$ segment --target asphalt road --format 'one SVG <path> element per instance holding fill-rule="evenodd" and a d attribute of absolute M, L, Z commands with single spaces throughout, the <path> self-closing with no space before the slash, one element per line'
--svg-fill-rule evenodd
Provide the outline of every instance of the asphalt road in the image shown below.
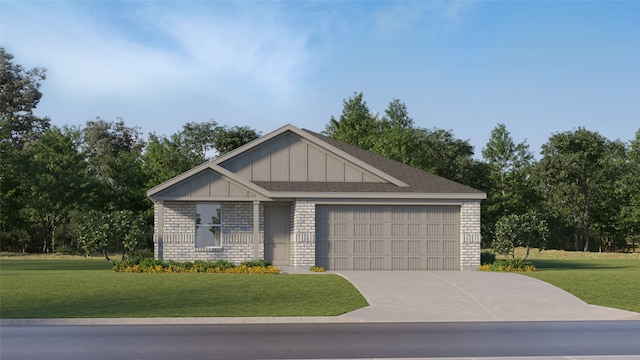
<path fill-rule="evenodd" d="M 318 359 L 381 358 L 458 357 L 620 355 L 640 355 L 640 321 L 601 321 L 595 322 L 485 322 L 463 323 L 381 323 L 300 324 L 184 325 L 158 325 L 4 326 L 0 328 L 0 356 L 1 360 L 44 359 L 173 359 Z"/>

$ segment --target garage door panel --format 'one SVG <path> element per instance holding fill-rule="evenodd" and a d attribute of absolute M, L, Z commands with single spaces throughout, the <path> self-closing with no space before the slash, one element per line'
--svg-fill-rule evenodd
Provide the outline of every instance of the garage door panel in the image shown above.
<path fill-rule="evenodd" d="M 331 270 L 457 270 L 459 266 L 459 206 L 373 206 L 318 206 L 316 210 L 317 231 L 316 264 Z"/>

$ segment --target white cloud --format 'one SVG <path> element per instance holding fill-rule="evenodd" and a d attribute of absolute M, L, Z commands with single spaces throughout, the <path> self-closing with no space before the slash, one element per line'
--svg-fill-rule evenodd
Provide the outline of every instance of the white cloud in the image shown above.
<path fill-rule="evenodd" d="M 236 90 L 244 91 L 252 89 L 273 101 L 281 101 L 287 98 L 299 77 L 304 73 L 304 63 L 307 59 L 305 35 L 291 30 L 274 19 L 265 18 L 259 13 L 236 14 L 230 17 L 229 13 L 221 14 L 208 6 L 175 12 L 169 7 L 158 7 L 135 4 L 127 20 L 141 22 L 130 32 L 100 16 L 100 12 L 74 7 L 72 3 L 28 3 L 10 7 L 12 15 L 4 15 L 2 25 L 3 43 L 10 43 L 9 51 L 15 51 L 22 58 L 28 58 L 49 69 L 49 85 L 71 97 L 83 99 L 102 97 L 126 97 L 148 95 L 164 96 L 168 93 L 190 97 L 217 97 Z M 167 41 L 146 41 L 139 31 L 140 27 L 154 32 L 153 39 L 163 38 Z"/>
<path fill-rule="evenodd" d="M 428 32 L 423 35 L 432 35 L 444 32 L 448 32 L 457 31 L 470 12 L 475 8 L 476 4 L 472 1 L 423 1 L 418 2 L 393 2 L 379 10 L 376 15 L 375 23 L 377 31 L 388 34 L 399 34 L 416 27 L 421 31 Z"/>

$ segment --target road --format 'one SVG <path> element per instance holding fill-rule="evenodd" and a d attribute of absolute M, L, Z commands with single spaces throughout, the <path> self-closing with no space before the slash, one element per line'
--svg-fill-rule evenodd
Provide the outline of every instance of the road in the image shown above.
<path fill-rule="evenodd" d="M 618 355 L 640 355 L 640 321 L 612 321 L 586 322 L 490 322 L 462 323 L 353 323 L 331 324 L 153 325 L 5 326 L 0 329 L 0 359 L 5 360 L 42 359 L 154 359 L 318 359 L 381 358 L 458 357 Z"/>

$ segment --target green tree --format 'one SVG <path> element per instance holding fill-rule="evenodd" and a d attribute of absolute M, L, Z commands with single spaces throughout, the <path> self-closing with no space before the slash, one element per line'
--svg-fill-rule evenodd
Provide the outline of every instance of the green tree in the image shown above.
<path fill-rule="evenodd" d="M 84 139 L 83 146 L 83 151 L 87 158 L 92 172 L 101 186 L 101 191 L 99 195 L 100 201 L 95 205 L 101 209 L 114 209 L 118 210 L 129 209 L 137 212 L 146 210 L 150 205 L 146 198 L 145 192 L 148 179 L 142 167 L 142 151 L 145 143 L 141 138 L 138 128 L 126 126 L 123 120 L 119 119 L 115 122 L 108 122 L 98 117 L 95 121 L 88 121 L 83 130 Z"/>
<path fill-rule="evenodd" d="M 620 192 L 619 198 L 624 200 L 620 210 L 621 224 L 625 235 L 625 240 L 630 240 L 634 250 L 640 236 L 640 129 L 635 134 L 635 138 L 630 141 L 627 152 L 627 163 L 622 180 L 622 185 L 616 189 Z"/>
<path fill-rule="evenodd" d="M 211 121 L 203 124 L 191 123 L 186 124 L 180 132 L 169 137 L 150 134 L 143 160 L 143 167 L 149 179 L 147 183 L 149 187 L 155 186 L 165 181 L 209 160 L 207 154 L 212 150 L 220 154 L 226 153 L 258 137 L 258 133 L 247 126 L 237 127 L 220 126 L 215 122 Z"/>
<path fill-rule="evenodd" d="M 34 68 L 26 71 L 21 65 L 12 63 L 14 56 L 6 52 L 4 48 L 0 46 L 0 133 L 3 146 L 2 150 L 6 151 L 5 143 L 15 148 L 21 149 L 25 143 L 36 139 L 44 133 L 50 126 L 50 119 L 37 117 L 33 113 L 42 96 L 40 91 L 41 81 L 46 80 L 46 68 Z"/>
<path fill-rule="evenodd" d="M 596 132 L 591 132 L 581 127 L 574 131 L 554 134 L 547 143 L 542 146 L 542 157 L 536 169 L 536 174 L 542 194 L 544 194 L 547 208 L 570 228 L 575 249 L 579 251 L 588 251 L 590 243 L 592 224 L 598 214 L 604 210 L 607 197 L 612 195 L 617 183 L 615 179 L 620 175 L 620 163 L 619 159 L 624 157 L 624 148 L 620 142 L 612 142 Z"/>
<path fill-rule="evenodd" d="M 323 133 L 325 135 L 366 150 L 374 150 L 375 139 L 379 138 L 380 130 L 377 115 L 372 113 L 363 99 L 363 93 L 361 91 L 343 102 L 343 109 L 341 115 L 337 121 L 332 115 Z"/>
<path fill-rule="evenodd" d="M 469 185 L 482 188 L 484 181 L 482 177 L 485 172 L 483 165 L 472 158 L 474 153 L 473 148 L 468 141 L 456 139 L 450 131 L 438 129 L 429 130 L 415 126 L 413 120 L 409 115 L 406 105 L 398 99 L 392 99 L 382 119 L 370 111 L 361 93 L 354 93 L 353 97 L 343 100 L 343 111 L 338 121 L 332 116 L 323 134 L 333 138 L 379 154 L 386 157 L 443 177 Z"/>
<path fill-rule="evenodd" d="M 238 126 L 230 127 L 226 126 L 216 126 L 214 129 L 212 139 L 214 148 L 219 156 L 223 155 L 252 141 L 260 137 L 260 133 L 248 126 Z"/>
<path fill-rule="evenodd" d="M 79 245 L 86 255 L 98 253 L 103 255 L 108 262 L 115 263 L 109 256 L 109 252 L 120 251 L 122 254 L 122 260 L 142 242 L 145 234 L 145 222 L 142 215 L 136 214 L 129 210 L 124 210 L 107 212 L 96 210 L 92 210 L 82 214 L 77 229 L 77 236 Z"/>
<path fill-rule="evenodd" d="M 409 116 L 406 105 L 398 99 L 393 99 L 385 111 L 385 114 L 378 122 L 377 128 L 379 133 L 373 135 L 371 140 L 373 144 L 371 151 L 388 158 L 407 164 L 414 166 L 419 166 L 420 158 L 415 155 L 420 151 L 420 134 L 415 128 L 413 119 Z"/>
<path fill-rule="evenodd" d="M 529 146 L 524 142 L 515 144 L 504 124 L 499 124 L 491 131 L 491 136 L 486 146 L 482 151 L 483 158 L 489 169 L 488 179 L 489 183 L 488 198 L 483 204 L 484 212 L 483 225 L 487 227 L 487 235 L 493 233 L 493 226 L 499 218 L 511 214 L 525 213 L 527 209 L 539 207 L 531 179 L 533 168 L 533 155 L 529 150 Z"/>
<path fill-rule="evenodd" d="M 545 220 L 541 218 L 537 212 L 533 211 L 529 211 L 523 214 L 510 214 L 503 217 L 498 220 L 495 226 L 495 235 L 492 244 L 493 251 L 515 259 L 515 247 L 526 247 L 526 254 L 522 260 L 526 260 L 530 253 L 531 248 L 535 248 L 544 249 L 546 245 L 549 234 L 548 226 Z"/>
<path fill-rule="evenodd" d="M 29 157 L 28 171 L 18 186 L 21 194 L 23 207 L 19 212 L 26 218 L 36 223 L 41 228 L 42 252 L 54 252 L 55 248 L 54 240 L 55 232 L 59 224 L 66 219 L 70 212 L 82 204 L 90 203 L 94 188 L 94 184 L 88 173 L 87 165 L 82 154 L 78 151 L 81 137 L 79 129 L 69 128 L 60 129 L 55 127 L 48 130 L 41 139 L 25 150 Z"/>
<path fill-rule="evenodd" d="M 37 230 L 26 216 L 22 210 L 25 206 L 24 200 L 29 198 L 24 192 L 25 188 L 21 183 L 28 177 L 31 170 L 30 156 L 25 149 L 26 145 L 33 145 L 50 128 L 50 121 L 47 117 L 42 118 L 38 117 L 33 113 L 43 94 L 39 90 L 41 81 L 45 80 L 45 68 L 35 68 L 26 71 L 21 65 L 13 63 L 13 56 L 0 47 L 0 246 L 2 250 L 19 250 L 26 251 L 30 246 L 32 234 Z"/>

